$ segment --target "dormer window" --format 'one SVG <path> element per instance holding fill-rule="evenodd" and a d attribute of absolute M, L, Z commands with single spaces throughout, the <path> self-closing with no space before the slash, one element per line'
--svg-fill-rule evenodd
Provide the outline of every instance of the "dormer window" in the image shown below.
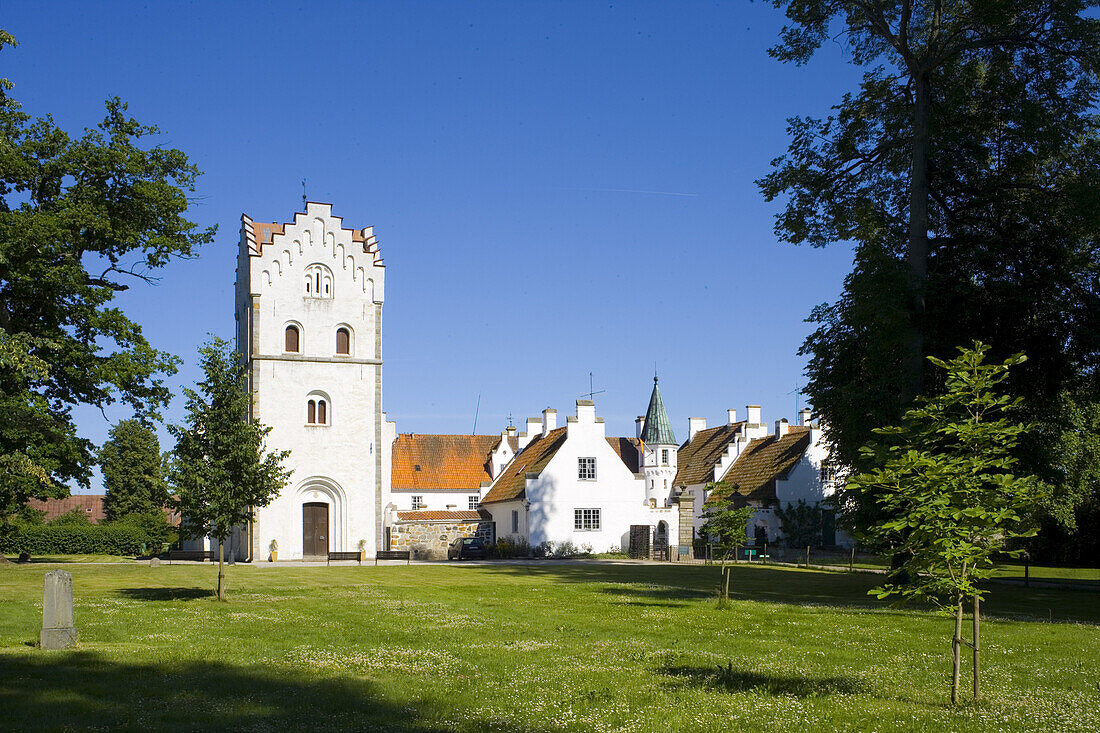
<path fill-rule="evenodd" d="M 285 352 L 290 353 L 299 353 L 300 349 L 300 331 L 298 327 L 294 325 L 287 325 L 285 332 Z"/>
<path fill-rule="evenodd" d="M 305 296 L 315 298 L 333 298 L 333 279 L 331 271 L 324 265 L 320 264 L 315 264 L 310 266 L 306 269 L 305 280 Z"/>

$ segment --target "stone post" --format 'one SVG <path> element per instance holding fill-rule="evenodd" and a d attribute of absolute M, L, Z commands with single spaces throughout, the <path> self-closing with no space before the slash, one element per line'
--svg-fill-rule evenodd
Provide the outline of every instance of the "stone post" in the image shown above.
<path fill-rule="evenodd" d="M 679 508 L 679 520 L 678 545 L 688 547 L 687 555 L 678 555 L 678 560 L 687 560 L 694 559 L 694 549 L 693 545 L 694 535 L 693 528 L 694 506 L 694 496 L 690 489 L 683 488 L 678 498 Z"/>
<path fill-rule="evenodd" d="M 40 637 L 40 645 L 42 649 L 64 649 L 76 643 L 77 635 L 73 620 L 73 595 L 71 574 L 63 570 L 53 570 L 45 573 L 43 615 L 43 626 Z"/>

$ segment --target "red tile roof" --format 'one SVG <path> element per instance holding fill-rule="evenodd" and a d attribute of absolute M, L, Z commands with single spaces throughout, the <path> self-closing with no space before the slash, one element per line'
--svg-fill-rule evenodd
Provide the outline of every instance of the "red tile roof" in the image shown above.
<path fill-rule="evenodd" d="M 500 435 L 443 435 L 399 434 L 393 445 L 392 460 L 391 488 L 397 490 L 478 490 L 481 484 L 492 480 L 489 470 L 489 454 L 500 442 Z"/>
<path fill-rule="evenodd" d="M 540 474 L 566 439 L 567 427 L 562 427 L 551 431 L 545 436 L 538 436 L 521 451 L 498 478 L 490 490 L 482 500 L 482 504 L 520 499 L 524 498 L 527 473 Z"/>
<path fill-rule="evenodd" d="M 80 510 L 93 524 L 104 520 L 105 516 L 103 508 L 105 494 L 85 494 L 83 495 L 73 495 L 63 498 L 42 500 L 34 499 L 28 500 L 28 505 L 35 510 L 45 512 L 44 520 L 48 521 L 57 517 L 75 510 Z"/>
<path fill-rule="evenodd" d="M 791 426 L 787 434 L 778 439 L 773 435 L 752 440 L 722 479 L 722 488 L 717 489 L 708 497 L 706 504 L 720 504 L 726 501 L 753 500 L 765 503 L 775 501 L 775 480 L 785 475 L 801 458 L 810 444 L 810 427 Z"/>
<path fill-rule="evenodd" d="M 633 473 L 639 473 L 639 453 L 638 455 L 639 442 L 637 439 L 621 437 L 609 437 L 605 438 L 612 448 L 620 457 L 629 470 Z"/>
<path fill-rule="evenodd" d="M 725 425 L 698 431 L 690 440 L 680 447 L 677 453 L 677 472 L 673 486 L 689 486 L 708 483 L 713 480 L 713 469 L 724 454 L 728 445 L 735 440 L 745 422 L 739 422 L 731 425 Z"/>

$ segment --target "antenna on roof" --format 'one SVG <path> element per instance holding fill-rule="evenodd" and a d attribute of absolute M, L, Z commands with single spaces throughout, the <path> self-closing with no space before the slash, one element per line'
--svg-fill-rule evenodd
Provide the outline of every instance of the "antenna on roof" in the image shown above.
<path fill-rule="evenodd" d="M 303 211 L 307 208 L 306 181 L 303 177 L 301 182 L 302 188 L 302 193 Z"/>
<path fill-rule="evenodd" d="M 508 416 L 508 426 L 509 428 L 513 427 L 513 418 L 512 413 L 513 412 L 509 411 Z"/>
<path fill-rule="evenodd" d="M 594 396 L 598 394 L 602 394 L 606 392 L 606 390 L 595 391 L 593 386 L 594 382 L 593 372 L 590 372 L 590 391 L 587 393 L 582 393 L 581 396 L 587 395 L 590 401 L 594 400 Z"/>
<path fill-rule="evenodd" d="M 802 393 L 802 390 L 805 385 L 799 386 L 796 382 L 795 389 L 787 393 L 788 395 L 795 394 L 795 409 L 794 414 L 797 415 L 799 411 L 800 407 L 800 397 Z"/>
<path fill-rule="evenodd" d="M 471 435 L 476 435 L 476 425 L 478 417 L 480 402 L 480 393 L 478 394 L 477 403 L 475 409 L 475 413 L 473 425 L 473 429 Z"/>

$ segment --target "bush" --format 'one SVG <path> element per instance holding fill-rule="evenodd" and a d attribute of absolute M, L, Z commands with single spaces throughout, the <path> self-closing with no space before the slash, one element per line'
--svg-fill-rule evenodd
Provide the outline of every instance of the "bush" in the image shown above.
<path fill-rule="evenodd" d="M 553 555 L 554 558 L 571 558 L 578 554 L 578 551 L 572 541 L 566 540 L 554 546 Z"/>
<path fill-rule="evenodd" d="M 87 516 L 85 511 L 79 508 L 75 508 L 66 513 L 61 514 L 45 523 L 50 526 L 86 526 L 92 524 Z"/>
<path fill-rule="evenodd" d="M 167 516 L 161 511 L 155 511 L 144 513 L 136 513 L 125 516 L 111 523 L 111 526 L 136 528 L 144 534 L 150 551 L 158 551 L 161 546 L 166 543 L 172 544 L 178 538 L 178 533 L 168 522 Z"/>
<path fill-rule="evenodd" d="M 14 527 L 0 535 L 0 552 L 11 553 L 27 553 L 31 555 L 78 554 L 135 555 L 140 552 L 143 544 L 150 540 L 140 528 L 118 524 L 74 524 L 69 524 Z"/>
<path fill-rule="evenodd" d="M 530 553 L 529 545 L 523 540 L 514 541 L 507 538 L 500 539 L 494 544 L 488 546 L 488 554 L 489 558 L 507 559 L 519 557 L 528 557 Z"/>
<path fill-rule="evenodd" d="M 553 553 L 553 543 L 549 541 L 545 541 L 531 548 L 531 556 L 537 558 L 543 558 L 551 556 Z"/>

